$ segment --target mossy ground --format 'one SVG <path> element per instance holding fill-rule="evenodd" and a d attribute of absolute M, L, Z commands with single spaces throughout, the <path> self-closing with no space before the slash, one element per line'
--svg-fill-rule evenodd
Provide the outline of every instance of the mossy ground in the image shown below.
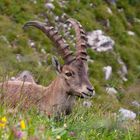
<path fill-rule="evenodd" d="M 140 128 L 138 123 L 139 117 L 137 114 L 136 121 L 130 121 L 126 124 L 119 122 L 117 118 L 117 113 L 120 107 L 132 110 L 137 113 L 140 111 L 139 109 L 131 105 L 131 101 L 136 100 L 140 102 L 140 91 L 139 87 L 140 71 L 140 23 L 135 21 L 136 18 L 140 18 L 140 4 L 139 0 L 118 0 L 116 5 L 111 5 L 102 0 L 94 0 L 96 1 L 89 0 L 75 1 L 77 0 L 66 1 L 65 7 L 60 7 L 57 0 L 54 1 L 55 8 L 53 11 L 54 14 L 60 16 L 65 12 L 68 16 L 79 20 L 86 30 L 87 31 L 91 31 L 97 29 L 101 29 L 115 40 L 115 47 L 114 52 L 122 58 L 128 68 L 128 82 L 123 82 L 117 72 L 120 67 L 115 56 L 112 52 L 102 53 L 93 52 L 90 48 L 88 52 L 91 58 L 94 62 L 89 62 L 89 73 L 90 79 L 96 90 L 97 95 L 92 99 L 93 105 L 91 108 L 86 108 L 82 106 L 83 100 L 78 100 L 72 114 L 63 118 L 63 119 L 58 122 L 54 121 L 53 118 L 50 119 L 43 115 L 37 112 L 32 110 L 28 112 L 11 112 L 6 108 L 0 105 L 0 118 L 6 116 L 8 120 L 5 129 L 0 129 L 0 139 L 15 139 L 12 132 L 12 128 L 16 126 L 18 130 L 18 124 L 21 119 L 25 121 L 26 125 L 25 134 L 25 139 L 29 139 L 31 137 L 37 137 L 40 139 L 55 139 L 59 134 L 63 140 L 64 139 L 94 140 L 136 140 L 140 139 L 139 132 Z M 28 70 L 32 72 L 37 82 L 43 85 L 47 85 L 54 79 L 56 75 L 51 65 L 51 56 L 57 54 L 53 50 L 53 45 L 40 31 L 30 29 L 25 32 L 22 28 L 24 23 L 30 20 L 37 20 L 44 21 L 46 15 L 53 24 L 54 22 L 48 11 L 44 6 L 44 0 L 37 0 L 36 4 L 31 0 L 1 0 L 0 3 L 0 81 L 3 81 L 5 78 L 13 76 L 24 70 Z M 102 69 L 105 65 L 111 65 L 113 69 L 113 73 L 112 77 L 109 81 L 105 81 Z M 105 92 L 105 86 L 109 85 L 114 87 L 120 92 L 116 98 L 108 96 Z M 29 39 L 33 40 L 36 45 L 36 51 L 28 44 Z M 101 22 L 108 19 L 110 23 L 110 27 L 107 27 Z M 20 54 L 22 56 L 22 60 L 20 63 L 16 58 L 16 54 Z M 130 30 L 136 33 L 134 36 L 130 36 L 126 33 Z M 110 7 L 112 14 L 108 14 L 107 7 Z M 47 52 L 45 54 L 41 52 L 42 47 Z M 43 65 L 38 65 L 40 60 Z M 67 124 L 67 129 L 62 125 Z"/>

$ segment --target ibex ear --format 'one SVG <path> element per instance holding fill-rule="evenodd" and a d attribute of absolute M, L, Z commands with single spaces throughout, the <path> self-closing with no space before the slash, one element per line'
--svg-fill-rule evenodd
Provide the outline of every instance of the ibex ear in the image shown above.
<path fill-rule="evenodd" d="M 57 73 L 61 73 L 61 66 L 58 60 L 54 55 L 52 58 L 52 63 L 55 68 L 57 72 Z"/>

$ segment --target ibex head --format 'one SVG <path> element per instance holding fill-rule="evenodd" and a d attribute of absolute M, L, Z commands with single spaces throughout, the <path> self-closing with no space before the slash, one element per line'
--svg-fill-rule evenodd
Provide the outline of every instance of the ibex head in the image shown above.
<path fill-rule="evenodd" d="M 59 74 L 59 78 L 63 79 L 64 82 L 68 92 L 68 94 L 72 94 L 76 96 L 83 97 L 90 97 L 94 95 L 95 93 L 94 89 L 90 82 L 88 77 L 87 70 L 88 69 L 86 56 L 87 56 L 86 50 L 87 44 L 87 42 L 84 30 L 83 29 L 79 22 L 74 19 L 68 19 L 67 23 L 71 23 L 75 30 L 76 36 L 76 53 L 74 57 L 73 53 L 70 50 L 69 46 L 63 38 L 58 33 L 53 27 L 48 26 L 43 23 L 38 22 L 36 21 L 32 21 L 28 22 L 24 25 L 24 29 L 25 28 L 29 26 L 33 26 L 39 29 L 45 33 L 55 44 L 59 52 L 64 60 L 65 64 L 62 66 L 61 66 L 56 58 L 53 59 L 53 64 L 55 65 L 56 69 Z"/>
<path fill-rule="evenodd" d="M 90 97 L 94 95 L 95 93 L 93 88 L 89 80 L 87 72 L 87 67 L 86 63 L 85 63 L 80 59 L 76 59 L 72 62 L 69 64 L 65 64 L 62 66 L 60 66 L 60 65 L 56 59 L 52 61 L 55 61 L 56 68 L 58 73 L 59 73 L 58 76 L 64 80 L 66 84 L 65 84 L 67 89 L 69 92 L 71 94 L 82 97 L 86 97 L 90 96 Z"/>

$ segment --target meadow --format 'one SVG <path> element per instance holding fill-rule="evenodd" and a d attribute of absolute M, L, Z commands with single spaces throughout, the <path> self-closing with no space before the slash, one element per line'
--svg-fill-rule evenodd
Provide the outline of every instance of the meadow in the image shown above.
<path fill-rule="evenodd" d="M 50 9 L 45 6 L 46 0 L 0 0 L 0 80 L 1 82 L 20 73 L 25 70 L 31 71 L 37 83 L 46 86 L 57 76 L 51 63 L 51 57 L 57 54 L 50 40 L 38 30 L 30 29 L 25 32 L 22 28 L 25 23 L 30 20 L 35 20 L 42 21 L 49 20 L 52 25 L 57 26 L 55 19 L 58 17 L 62 18 L 65 15 L 77 19 L 83 26 L 87 32 L 99 29 L 103 31 L 115 41 L 115 45 L 113 51 L 99 53 L 89 48 L 87 50 L 91 60 L 88 64 L 89 66 L 89 75 L 91 83 L 94 85 L 96 92 L 96 96 L 92 99 L 85 101 L 93 103 L 90 107 L 83 106 L 84 99 L 77 98 L 77 101 L 71 114 L 67 116 L 62 116 L 60 120 L 56 121 L 52 115 L 52 117 L 48 117 L 33 108 L 28 111 L 17 110 L 19 108 L 13 109 L 9 108 L 3 105 L 0 105 L 0 140 L 13 140 L 17 139 L 26 140 L 88 140 L 140 140 L 140 107 L 132 105 L 133 100 L 140 103 L 140 25 L 140 0 L 118 0 L 114 4 L 106 2 L 106 0 L 72 0 L 68 1 L 60 0 L 55 0 L 52 2 L 54 8 Z M 121 120 L 119 116 L 119 109 L 121 108 L 128 109 L 136 113 L 137 117 L 133 120 Z M 117 56 L 120 56 L 127 67 L 128 73 L 126 77 L 128 81 L 123 81 L 118 72 L 121 67 L 117 60 Z M 104 79 L 103 67 L 108 65 L 112 66 L 112 77 L 108 80 Z M 114 88 L 118 91 L 116 95 L 112 96 L 106 93 L 106 85 Z M 109 27 L 104 24 L 107 19 L 109 22 Z M 135 35 L 129 35 L 127 31 L 132 31 Z M 31 46 L 32 41 L 35 45 L 35 47 Z M 59 56 L 59 60 L 63 63 L 63 61 Z M 111 13 L 107 11 L 109 7 Z M 72 47 L 72 43 L 68 40 L 68 41 Z M 62 31 L 62 35 L 65 36 L 65 35 Z"/>

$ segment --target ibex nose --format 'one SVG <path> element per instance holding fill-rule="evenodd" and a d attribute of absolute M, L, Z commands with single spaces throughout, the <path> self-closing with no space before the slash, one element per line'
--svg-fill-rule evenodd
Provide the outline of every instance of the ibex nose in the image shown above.
<path fill-rule="evenodd" d="M 87 87 L 88 91 L 93 92 L 95 90 L 91 87 Z"/>
<path fill-rule="evenodd" d="M 93 96 L 97 93 L 95 93 L 95 89 L 92 87 L 87 87 L 87 89 L 92 97 Z"/>

